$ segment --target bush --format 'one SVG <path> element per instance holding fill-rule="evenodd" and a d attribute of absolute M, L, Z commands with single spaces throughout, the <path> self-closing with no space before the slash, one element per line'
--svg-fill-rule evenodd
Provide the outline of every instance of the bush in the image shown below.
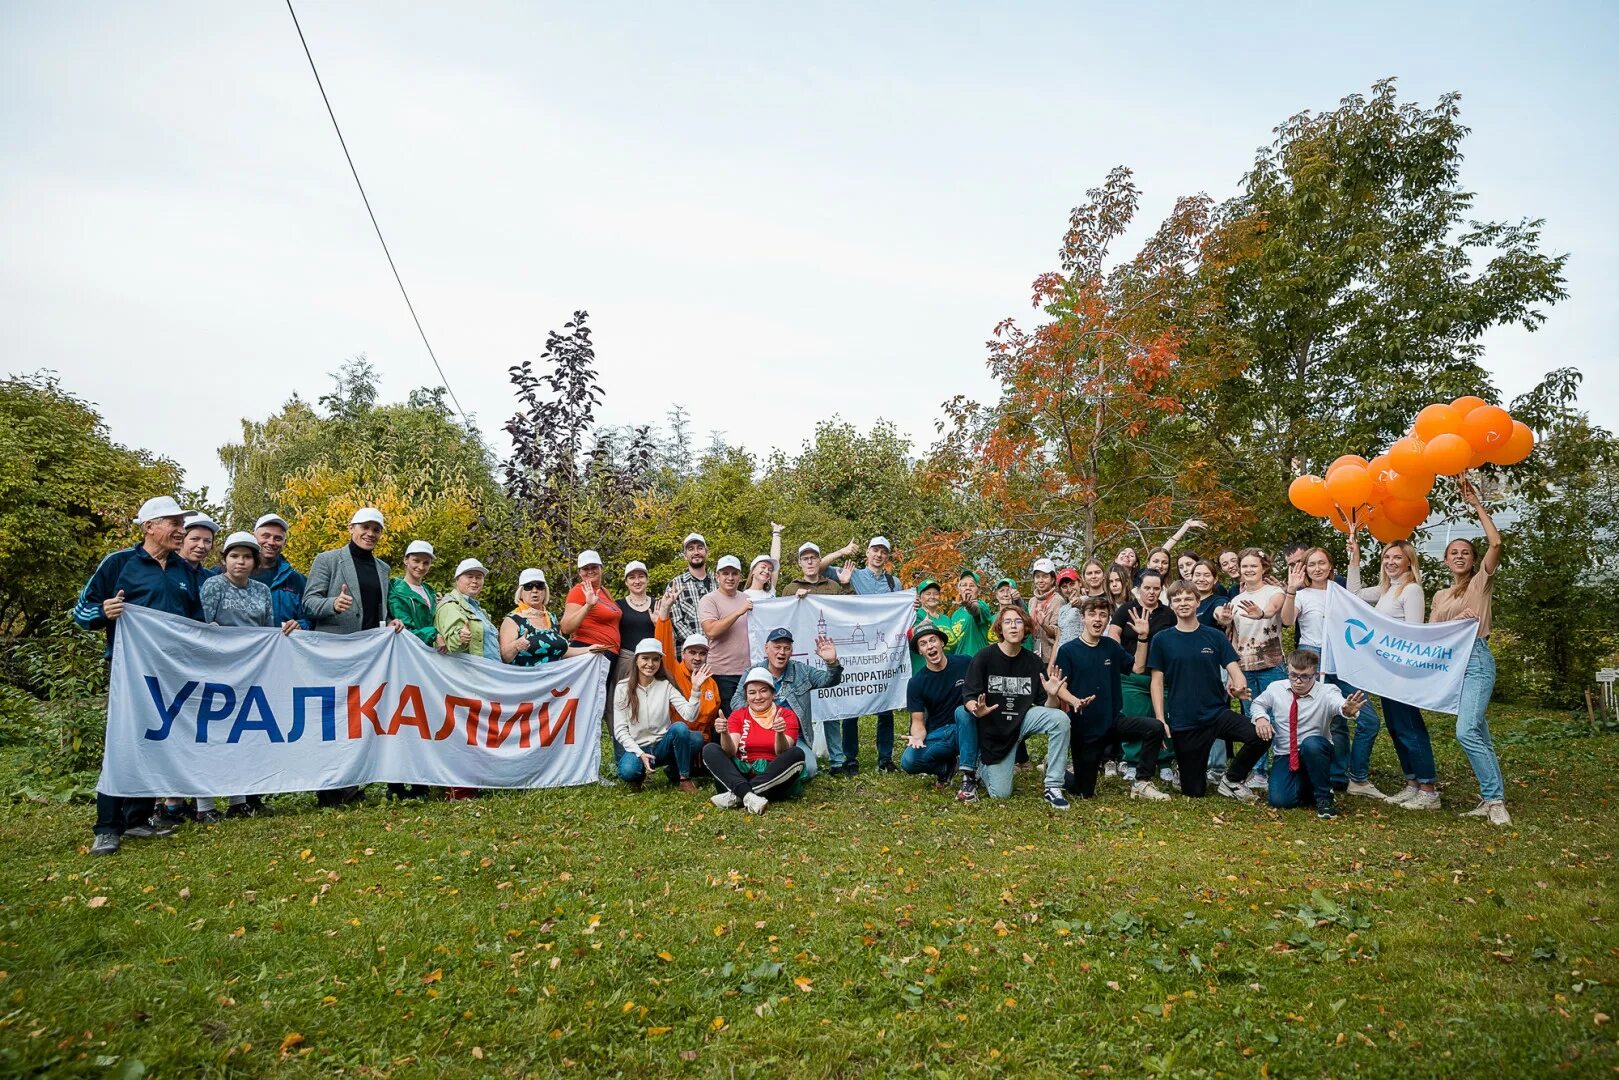
<path fill-rule="evenodd" d="M 62 801 L 92 798 L 104 748 L 105 720 L 106 666 L 102 658 L 99 639 L 68 627 L 52 633 L 7 644 L 3 660 L 4 682 L 0 685 L 0 738 L 14 749 L 14 778 L 6 792 L 13 797 Z"/>

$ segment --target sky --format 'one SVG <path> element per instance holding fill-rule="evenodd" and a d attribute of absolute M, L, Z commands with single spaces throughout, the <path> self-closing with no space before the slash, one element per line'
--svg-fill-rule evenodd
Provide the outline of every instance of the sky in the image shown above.
<path fill-rule="evenodd" d="M 680 403 L 700 443 L 713 431 L 757 453 L 798 450 L 821 419 L 891 420 L 923 449 L 948 397 L 991 394 L 983 344 L 1003 316 L 1029 317 L 1030 281 L 1055 266 L 1068 211 L 1117 164 L 1130 165 L 1144 194 L 1128 252 L 1185 193 L 1229 197 L 1278 122 L 1398 76 L 1402 99 L 1426 104 L 1459 90 L 1468 137 L 1462 177 L 1484 219 L 1545 218 L 1544 248 L 1568 255 L 1568 292 L 1540 331 L 1492 330 L 1485 362 L 1508 401 L 1556 366 L 1585 370 L 1584 406 L 1610 426 L 1619 408 L 1610 344 L 1619 325 L 1614 107 L 1619 101 L 1619 4 L 845 4 L 392 4 L 295 0 L 304 31 L 397 264 L 455 395 L 504 457 L 510 366 L 539 356 L 546 334 L 584 308 L 594 329 L 606 424 L 657 422 Z M 114 440 L 178 460 L 191 486 L 226 487 L 216 450 L 295 393 L 318 398 L 341 362 L 363 352 L 380 370 L 384 401 L 438 381 L 366 217 L 284 3 L 0 2 L 0 345 L 7 373 L 49 369 L 103 412 Z"/>

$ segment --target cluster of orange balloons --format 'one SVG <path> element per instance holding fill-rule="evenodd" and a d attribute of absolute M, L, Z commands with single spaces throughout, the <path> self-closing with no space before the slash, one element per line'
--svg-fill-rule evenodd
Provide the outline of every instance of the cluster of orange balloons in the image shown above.
<path fill-rule="evenodd" d="M 1342 455 L 1331 464 L 1323 477 L 1308 474 L 1294 479 L 1289 488 L 1289 501 L 1300 511 L 1323 518 L 1345 534 L 1363 528 L 1382 544 L 1407 539 L 1430 515 L 1428 496 L 1438 476 L 1456 476 L 1486 463 L 1507 466 L 1522 462 L 1534 447 L 1534 435 L 1527 425 L 1512 418 L 1507 411 L 1471 395 L 1450 402 L 1430 404 L 1420 411 L 1409 434 L 1394 442 L 1387 450 L 1369 461 L 1357 455 Z"/>

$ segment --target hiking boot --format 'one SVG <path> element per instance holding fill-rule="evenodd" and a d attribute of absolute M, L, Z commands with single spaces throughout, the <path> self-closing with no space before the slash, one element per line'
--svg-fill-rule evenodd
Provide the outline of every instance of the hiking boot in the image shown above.
<path fill-rule="evenodd" d="M 94 837 L 93 843 L 89 850 L 88 854 L 92 856 L 106 856 L 115 854 L 120 850 L 121 842 L 119 835 L 108 833 L 97 833 Z"/>
<path fill-rule="evenodd" d="M 1071 805 L 1061 788 L 1047 786 L 1044 790 L 1043 798 L 1050 807 L 1056 810 L 1069 810 Z"/>
<path fill-rule="evenodd" d="M 696 794 L 699 790 L 690 778 L 681 778 L 676 785 L 677 790 L 686 794 Z"/>
<path fill-rule="evenodd" d="M 762 796 L 752 792 L 743 797 L 742 804 L 749 813 L 756 815 L 762 815 L 768 807 L 769 801 Z"/>
<path fill-rule="evenodd" d="M 1351 780 L 1346 789 L 1347 794 L 1367 797 L 1379 801 L 1390 802 L 1390 798 L 1369 781 L 1357 781 Z"/>
<path fill-rule="evenodd" d="M 1240 783 L 1233 781 L 1227 777 L 1222 775 L 1217 788 L 1217 794 L 1250 804 L 1258 802 L 1258 797 L 1255 791 Z"/>
<path fill-rule="evenodd" d="M 723 790 L 710 797 L 711 804 L 722 810 L 734 809 L 741 805 L 741 800 L 733 793 L 727 790 Z"/>
<path fill-rule="evenodd" d="M 1142 799 L 1150 801 L 1166 801 L 1170 799 L 1169 795 L 1159 789 L 1150 781 L 1137 781 L 1130 787 L 1130 798 L 1135 799 Z"/>

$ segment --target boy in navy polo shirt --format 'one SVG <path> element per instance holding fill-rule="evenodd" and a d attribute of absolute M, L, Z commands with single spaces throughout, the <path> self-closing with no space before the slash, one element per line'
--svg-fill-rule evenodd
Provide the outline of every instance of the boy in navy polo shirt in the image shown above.
<path fill-rule="evenodd" d="M 1081 636 L 1057 649 L 1053 664 L 1065 681 L 1058 695 L 1069 708 L 1071 729 L 1070 740 L 1073 770 L 1065 779 L 1065 789 L 1084 798 L 1093 798 L 1103 758 L 1113 743 L 1140 741 L 1143 761 L 1155 761 L 1169 729 L 1152 717 L 1122 716 L 1121 676 L 1128 670 L 1138 675 L 1146 671 L 1149 646 L 1148 616 L 1138 610 L 1131 623 L 1136 644 L 1133 656 L 1105 633 L 1114 609 L 1106 597 L 1092 597 L 1083 604 Z M 1169 797 L 1150 781 L 1150 770 L 1144 770 L 1144 778 L 1132 783 L 1130 797 L 1164 801 Z"/>
<path fill-rule="evenodd" d="M 1198 597 L 1191 583 L 1177 580 L 1167 591 L 1170 606 L 1177 618 L 1176 626 L 1155 636 L 1149 648 L 1148 665 L 1152 673 L 1151 695 L 1155 715 L 1172 733 L 1183 795 L 1202 798 L 1206 792 L 1209 751 L 1216 739 L 1230 739 L 1243 744 L 1218 784 L 1218 794 L 1246 802 L 1257 802 L 1257 795 L 1242 785 L 1255 764 L 1269 747 L 1269 738 L 1261 737 L 1252 722 L 1229 708 L 1231 696 L 1246 700 L 1250 693 L 1236 653 L 1227 636 L 1197 620 Z M 1228 674 L 1229 689 L 1221 683 L 1221 670 Z"/>

